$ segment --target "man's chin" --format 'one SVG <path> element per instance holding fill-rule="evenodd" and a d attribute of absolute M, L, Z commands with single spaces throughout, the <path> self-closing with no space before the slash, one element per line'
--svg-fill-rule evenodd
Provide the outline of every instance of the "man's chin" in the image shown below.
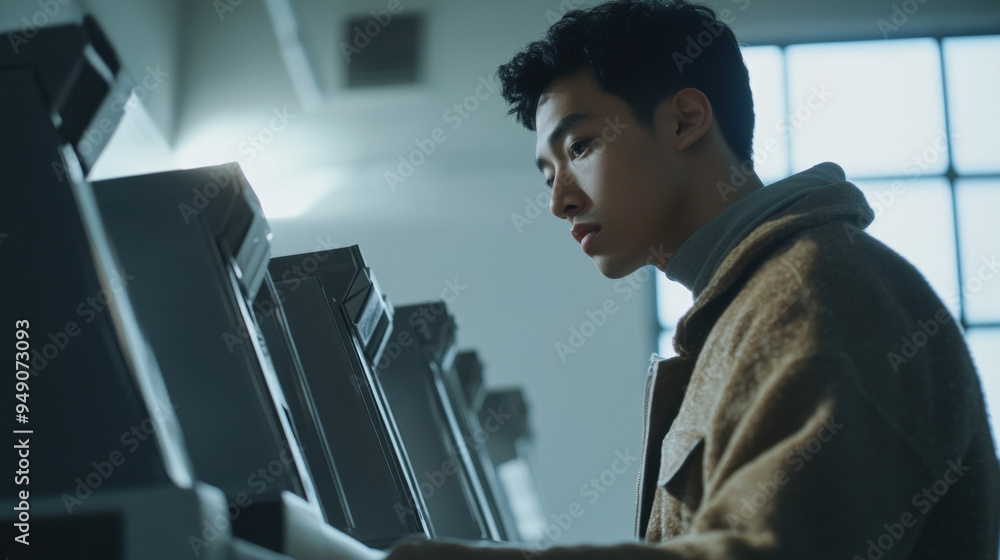
<path fill-rule="evenodd" d="M 605 256 L 599 256 L 593 257 L 594 262 L 601 274 L 610 279 L 618 279 L 627 276 L 639 268 L 628 263 Z"/>

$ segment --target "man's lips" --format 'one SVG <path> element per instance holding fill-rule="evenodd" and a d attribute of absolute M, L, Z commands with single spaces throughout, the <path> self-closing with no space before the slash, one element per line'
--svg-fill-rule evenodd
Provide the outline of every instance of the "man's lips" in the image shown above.
<path fill-rule="evenodd" d="M 571 234 L 578 243 L 582 243 L 585 236 L 589 233 L 598 231 L 600 227 L 594 224 L 578 224 L 572 227 Z"/>
<path fill-rule="evenodd" d="M 581 245 L 584 252 L 589 255 L 591 254 L 594 240 L 600 232 L 600 227 L 594 224 L 577 224 L 572 228 L 571 232 L 573 236 Z"/>

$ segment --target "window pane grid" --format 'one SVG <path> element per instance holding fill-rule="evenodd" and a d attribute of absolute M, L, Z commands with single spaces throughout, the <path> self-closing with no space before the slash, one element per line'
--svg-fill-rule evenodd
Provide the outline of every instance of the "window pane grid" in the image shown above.
<path fill-rule="evenodd" d="M 967 217 L 968 211 L 964 209 L 959 192 L 959 183 L 973 179 L 996 180 L 1000 191 L 1000 172 L 993 172 L 996 167 L 968 165 L 962 168 L 962 173 L 956 172 L 955 125 L 951 121 L 951 110 L 958 105 L 948 95 L 954 95 L 953 89 L 960 87 L 954 72 L 949 75 L 949 65 L 960 59 L 953 44 L 958 45 L 966 41 L 937 37 L 934 41 L 940 73 L 937 83 L 940 96 L 941 131 L 947 131 L 934 139 L 944 163 L 929 161 L 936 158 L 925 148 L 918 156 L 923 156 L 920 177 L 946 179 L 951 202 L 951 223 L 955 256 L 954 267 L 958 285 L 957 291 L 958 301 L 953 311 L 957 311 L 960 323 L 967 336 L 1000 328 L 1000 317 L 982 318 L 968 313 L 966 295 L 974 286 L 975 278 L 969 279 L 972 284 L 967 284 L 963 270 L 968 266 L 963 251 L 967 248 L 963 242 L 963 218 Z M 656 287 L 661 330 L 659 348 L 662 356 L 673 355 L 671 339 L 676 321 L 687 309 L 677 307 L 689 304 L 675 294 L 668 298 L 664 283 L 657 282 Z M 793 97 L 789 77 L 788 50 L 802 45 L 768 45 L 744 50 L 760 50 L 761 54 L 769 56 L 772 68 L 779 63 L 784 86 L 781 90 L 786 122 L 794 124 Z M 775 151 L 773 143 L 769 145 L 770 151 L 767 155 L 792 165 L 796 139 L 789 125 L 785 129 L 787 137 L 778 141 L 780 148 Z M 869 174 L 865 173 L 849 174 L 848 179 L 856 183 L 875 181 L 885 182 L 914 180 L 914 175 L 909 168 L 910 173 Z M 995 136 L 990 139 L 994 144 L 976 148 L 994 153 L 1000 152 L 1000 142 Z M 1000 35 L 976 38 L 992 46 L 1000 43 Z M 749 69 L 753 77 L 754 71 L 750 66 L 755 54 L 747 57 Z M 755 105 L 759 96 L 758 89 L 754 89 Z M 776 58 L 771 51 L 777 46 L 779 54 Z M 995 111 L 990 118 L 1000 120 Z M 759 148 L 755 148 L 755 162 L 759 154 Z M 994 158 L 993 162 L 1000 166 L 1000 159 Z M 797 172 L 799 168 L 791 168 L 791 172 Z M 995 132 L 999 127 L 991 127 Z"/>

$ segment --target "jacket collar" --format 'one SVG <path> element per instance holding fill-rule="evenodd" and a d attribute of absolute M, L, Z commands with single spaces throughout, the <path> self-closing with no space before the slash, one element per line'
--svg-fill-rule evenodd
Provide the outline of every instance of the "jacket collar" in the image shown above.
<path fill-rule="evenodd" d="M 779 212 L 755 229 L 729 253 L 693 305 L 678 322 L 674 339 L 675 351 L 682 357 L 693 357 L 699 354 L 711 328 L 737 293 L 742 274 L 767 255 L 771 248 L 801 231 L 834 221 L 843 221 L 846 235 L 853 235 L 867 227 L 874 220 L 874 213 L 860 190 L 850 182 L 844 181 L 829 185 L 805 197 Z"/>

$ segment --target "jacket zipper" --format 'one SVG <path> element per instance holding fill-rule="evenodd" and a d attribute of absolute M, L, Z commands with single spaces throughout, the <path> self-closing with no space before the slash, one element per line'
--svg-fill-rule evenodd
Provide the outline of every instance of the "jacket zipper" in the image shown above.
<path fill-rule="evenodd" d="M 641 506 L 641 484 L 646 462 L 646 453 L 648 445 L 648 419 L 649 397 L 655 370 L 651 370 L 647 377 L 644 402 L 643 427 L 643 442 L 640 467 L 636 485 L 636 498 L 635 533 L 638 540 L 641 532 L 640 522 Z"/>

